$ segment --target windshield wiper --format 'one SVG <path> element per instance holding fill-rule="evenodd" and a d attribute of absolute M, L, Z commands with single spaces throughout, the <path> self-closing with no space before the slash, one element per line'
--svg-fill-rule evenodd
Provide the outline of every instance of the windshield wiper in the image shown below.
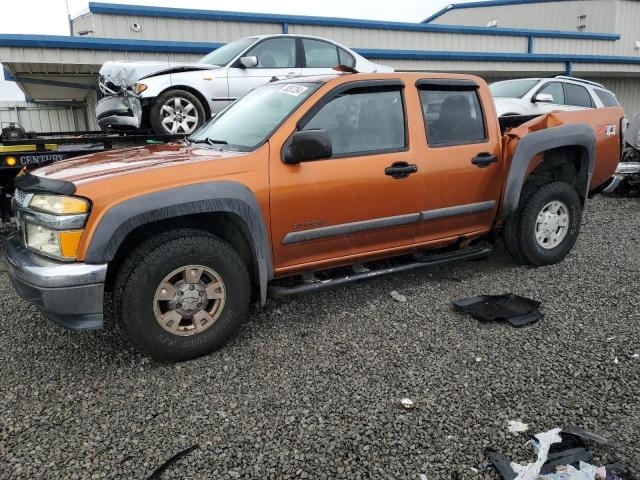
<path fill-rule="evenodd" d="M 194 140 L 190 139 L 189 142 L 199 144 L 206 143 L 210 145 L 227 145 L 228 143 L 227 141 L 210 138 L 206 138 L 202 139 Z"/>

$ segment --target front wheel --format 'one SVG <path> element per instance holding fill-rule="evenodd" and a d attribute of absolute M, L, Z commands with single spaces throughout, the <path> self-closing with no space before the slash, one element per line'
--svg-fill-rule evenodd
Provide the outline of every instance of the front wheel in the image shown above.
<path fill-rule="evenodd" d="M 575 189 L 570 185 L 564 182 L 553 182 L 541 186 L 529 194 L 524 195 L 516 212 L 508 219 L 505 228 L 505 243 L 509 251 L 520 262 L 540 266 L 558 263 L 566 257 L 576 243 L 579 234 L 582 217 L 582 203 Z"/>
<path fill-rule="evenodd" d="M 141 352 L 160 360 L 178 361 L 190 359 L 210 352 L 220 347 L 234 332 L 246 316 L 250 300 L 250 281 L 246 265 L 236 251 L 228 244 L 214 235 L 198 230 L 183 229 L 165 232 L 144 242 L 125 260 L 116 277 L 114 301 L 114 310 L 116 317 L 123 326 L 129 340 Z"/>
<path fill-rule="evenodd" d="M 200 100 L 193 94 L 187 91 L 177 89 L 173 89 L 165 92 L 157 97 L 150 111 L 150 121 L 154 131 L 158 134 L 191 134 L 205 122 L 205 109 Z"/>

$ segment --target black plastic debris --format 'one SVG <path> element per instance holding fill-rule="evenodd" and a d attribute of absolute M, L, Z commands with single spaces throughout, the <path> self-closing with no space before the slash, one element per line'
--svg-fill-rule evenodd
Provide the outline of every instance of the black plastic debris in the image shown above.
<path fill-rule="evenodd" d="M 160 466 L 149 476 L 147 480 L 157 480 L 161 479 L 162 473 L 166 470 L 173 464 L 183 457 L 187 455 L 199 447 L 197 444 L 179 452 L 171 457 Z"/>
<path fill-rule="evenodd" d="M 533 324 L 543 318 L 543 314 L 539 312 L 540 302 L 510 293 L 501 295 L 484 295 L 466 298 L 453 301 L 452 303 L 457 310 L 469 314 L 474 318 L 483 322 L 500 321 L 506 321 L 516 327 L 520 327 Z"/>
<path fill-rule="evenodd" d="M 586 443 L 610 444 L 607 439 L 599 435 L 574 427 L 568 427 L 563 429 L 556 429 L 534 436 L 530 442 L 538 453 L 538 461 L 535 470 L 527 472 L 526 478 L 564 479 L 568 480 L 579 478 L 583 479 L 582 468 L 589 470 L 597 479 L 608 480 L 636 480 L 633 474 L 623 464 L 610 464 L 598 467 L 590 463 L 594 455 Z M 485 453 L 489 464 L 493 466 L 504 480 L 513 480 L 518 477 L 514 468 L 522 469 L 523 465 L 515 465 L 503 454 L 495 450 L 487 449 Z M 554 440 L 550 434 L 557 436 Z M 530 463 L 528 467 L 535 466 Z"/>
<path fill-rule="evenodd" d="M 509 459 L 503 454 L 499 452 L 492 450 L 487 450 L 486 453 L 489 462 L 498 472 L 504 480 L 514 480 L 517 476 L 511 467 Z"/>

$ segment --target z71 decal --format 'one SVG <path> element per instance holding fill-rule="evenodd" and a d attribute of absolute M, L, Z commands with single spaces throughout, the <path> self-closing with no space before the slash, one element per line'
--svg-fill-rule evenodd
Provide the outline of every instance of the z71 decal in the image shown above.
<path fill-rule="evenodd" d="M 597 134 L 599 135 L 610 136 L 614 136 L 616 133 L 616 126 L 615 124 L 612 124 L 608 125 L 598 125 L 597 128 Z"/>

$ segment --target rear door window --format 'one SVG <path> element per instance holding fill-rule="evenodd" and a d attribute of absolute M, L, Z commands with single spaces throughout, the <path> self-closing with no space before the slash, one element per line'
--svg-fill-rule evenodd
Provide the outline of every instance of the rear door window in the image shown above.
<path fill-rule="evenodd" d="M 331 139 L 334 156 L 354 155 L 364 153 L 398 151 L 406 147 L 405 117 L 402 92 L 399 87 L 371 87 L 353 89 L 332 99 L 326 104 L 304 125 L 303 130 L 322 129 L 327 131 Z"/>
<path fill-rule="evenodd" d="M 620 106 L 615 95 L 608 91 L 599 89 L 595 89 L 596 94 L 601 101 L 605 107 L 616 107 Z"/>
<path fill-rule="evenodd" d="M 338 52 L 338 48 L 334 45 L 326 42 L 307 38 L 303 38 L 302 41 L 305 54 L 307 68 L 329 68 L 334 67 L 340 64 Z"/>
<path fill-rule="evenodd" d="M 420 97 L 426 128 L 427 141 L 430 146 L 439 146 L 460 144 L 477 143 L 486 140 L 486 133 L 483 115 L 476 89 L 468 90 L 420 88 Z"/>
<path fill-rule="evenodd" d="M 565 83 L 564 85 L 565 91 L 565 104 L 567 105 L 583 107 L 592 107 L 594 106 L 590 95 L 586 88 L 575 84 Z"/>

